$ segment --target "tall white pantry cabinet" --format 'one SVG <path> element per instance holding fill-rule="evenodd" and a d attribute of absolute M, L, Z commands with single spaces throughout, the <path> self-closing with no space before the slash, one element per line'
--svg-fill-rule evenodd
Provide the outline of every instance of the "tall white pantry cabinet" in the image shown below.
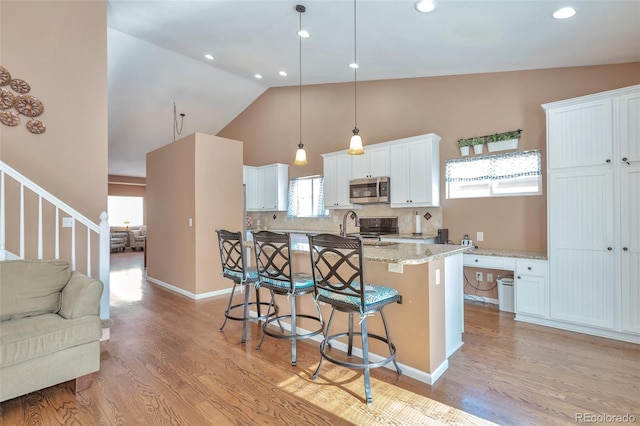
<path fill-rule="evenodd" d="M 612 338 L 640 343 L 640 85 L 620 89 L 542 105 L 546 112 L 547 131 L 549 299 L 549 320 L 564 328 Z"/>

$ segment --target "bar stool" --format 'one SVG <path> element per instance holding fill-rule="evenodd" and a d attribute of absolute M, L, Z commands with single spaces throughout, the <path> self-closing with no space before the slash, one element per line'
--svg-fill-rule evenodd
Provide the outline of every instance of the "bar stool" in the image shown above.
<path fill-rule="evenodd" d="M 325 337 L 320 346 L 321 359 L 312 377 L 316 380 L 324 359 L 333 363 L 350 368 L 364 370 L 364 379 L 366 403 L 371 405 L 372 399 L 370 384 L 370 370 L 393 362 L 398 374 L 403 374 L 395 360 L 396 348 L 391 340 L 383 308 L 387 305 L 401 301 L 396 289 L 375 285 L 365 284 L 362 253 L 363 245 L 361 237 L 344 237 L 328 234 L 308 235 L 316 299 L 332 306 L 332 312 L 326 328 Z M 352 355 L 354 336 L 360 336 L 362 345 L 362 362 L 351 361 L 336 356 L 329 351 L 334 340 L 347 336 L 347 358 L 350 359 Z M 377 362 L 370 362 L 369 357 L 369 338 L 387 343 L 389 356 Z M 386 337 L 367 332 L 367 319 L 379 311 L 384 326 Z M 330 334 L 336 311 L 348 313 L 348 331 Z M 361 331 L 353 332 L 353 316 L 358 315 Z"/>
<path fill-rule="evenodd" d="M 241 343 L 246 343 L 247 326 L 247 322 L 252 321 L 263 321 L 267 319 L 268 315 L 261 315 L 261 306 L 268 306 L 268 313 L 272 307 L 271 303 L 264 302 L 260 302 L 260 297 L 258 289 L 255 284 L 258 280 L 258 275 L 255 267 L 246 266 L 242 236 L 241 232 L 234 232 L 218 229 L 216 232 L 218 236 L 219 248 L 221 258 L 222 270 L 223 276 L 233 281 L 234 284 L 225 313 L 225 319 L 220 329 L 222 332 L 226 324 L 227 320 L 242 321 L 243 325 Z M 244 292 L 244 299 L 242 303 L 232 304 L 237 288 Z M 250 307 L 255 306 L 257 312 L 257 316 L 253 318 L 250 314 Z M 250 302 L 250 294 L 252 287 L 255 291 L 255 302 Z M 278 306 L 273 306 L 274 312 L 270 315 L 277 315 L 278 310 Z M 236 313 L 242 308 L 242 314 Z"/>
<path fill-rule="evenodd" d="M 309 294 L 311 298 L 315 289 L 311 274 L 296 273 L 292 272 L 290 233 L 278 233 L 267 231 L 253 232 L 257 270 L 259 282 L 255 285 L 269 289 L 271 296 L 271 304 L 275 305 L 274 295 L 286 295 L 290 302 L 291 311 L 290 315 L 277 315 L 266 320 L 263 324 L 263 335 L 256 349 L 259 351 L 265 336 L 289 340 L 291 341 L 291 365 L 295 367 L 297 362 L 296 347 L 297 340 L 307 339 L 322 333 L 324 328 L 321 318 L 313 315 L 301 314 L 297 312 L 296 300 L 300 297 Z M 317 322 L 319 326 L 313 330 L 302 333 L 298 333 L 298 321 L 301 317 Z M 290 332 L 285 331 L 280 320 L 290 320 Z M 279 330 L 268 327 L 275 322 L 278 322 Z"/>

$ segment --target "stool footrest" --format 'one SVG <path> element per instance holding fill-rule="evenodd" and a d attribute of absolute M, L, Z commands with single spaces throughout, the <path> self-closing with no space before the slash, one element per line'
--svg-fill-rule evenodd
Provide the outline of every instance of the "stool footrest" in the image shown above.
<path fill-rule="evenodd" d="M 238 316 L 232 315 L 232 311 L 240 309 L 244 312 L 244 302 L 239 304 L 233 305 L 224 313 L 225 317 L 231 320 L 240 321 L 253 321 L 266 320 L 267 316 L 266 314 L 259 316 L 250 316 L 245 318 L 244 315 Z M 259 305 L 265 309 L 266 309 L 270 306 L 270 302 L 251 302 L 248 303 L 249 307 Z M 273 306 L 274 312 L 269 313 L 269 317 L 274 317 L 278 312 L 277 306 Z"/>
<path fill-rule="evenodd" d="M 335 357 L 327 352 L 327 346 L 331 348 L 331 342 L 336 339 L 342 337 L 348 337 L 350 333 L 346 332 L 335 334 L 326 337 L 324 341 L 320 345 L 320 352 L 322 357 L 335 364 L 351 368 L 358 369 L 375 368 L 383 366 L 395 360 L 396 348 L 393 343 L 389 344 L 388 338 L 374 334 L 368 333 L 367 335 L 368 339 L 372 339 L 380 341 L 390 346 L 391 350 L 390 356 L 377 362 L 370 362 L 366 364 L 363 362 L 352 362 L 339 358 Z M 351 336 L 362 336 L 362 333 L 358 332 L 354 332 Z"/>
<path fill-rule="evenodd" d="M 288 334 L 277 332 L 270 329 L 267 327 L 272 323 L 287 319 L 292 319 L 291 315 L 278 316 L 270 318 L 263 323 L 263 333 L 273 338 L 292 340 L 300 340 L 310 338 L 323 332 L 324 326 L 319 317 L 303 314 L 297 314 L 296 319 L 304 318 L 316 321 L 321 325 L 318 329 L 304 333 L 299 333 L 295 335 L 291 334 L 291 329 Z"/>

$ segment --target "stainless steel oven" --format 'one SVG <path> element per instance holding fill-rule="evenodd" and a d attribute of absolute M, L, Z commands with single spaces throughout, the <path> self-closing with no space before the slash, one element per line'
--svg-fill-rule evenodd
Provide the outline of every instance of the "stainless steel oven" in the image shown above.
<path fill-rule="evenodd" d="M 390 203 L 390 188 L 389 177 L 375 177 L 371 178 L 367 178 L 351 180 L 349 186 L 350 202 L 356 204 L 379 203 Z"/>

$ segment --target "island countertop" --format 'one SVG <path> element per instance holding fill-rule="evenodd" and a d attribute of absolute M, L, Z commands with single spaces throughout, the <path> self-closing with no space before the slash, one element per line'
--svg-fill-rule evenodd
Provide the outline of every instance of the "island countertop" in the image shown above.
<path fill-rule="evenodd" d="M 379 242 L 374 245 L 369 245 L 365 243 L 363 255 L 365 261 L 402 264 L 409 265 L 415 265 L 427 263 L 442 258 L 453 255 L 467 252 L 472 250 L 472 247 L 456 245 L 430 244 L 416 243 L 391 243 Z M 291 241 L 291 249 L 294 254 L 308 254 L 310 250 L 308 242 Z M 253 248 L 253 241 L 245 241 L 245 247 Z"/>

